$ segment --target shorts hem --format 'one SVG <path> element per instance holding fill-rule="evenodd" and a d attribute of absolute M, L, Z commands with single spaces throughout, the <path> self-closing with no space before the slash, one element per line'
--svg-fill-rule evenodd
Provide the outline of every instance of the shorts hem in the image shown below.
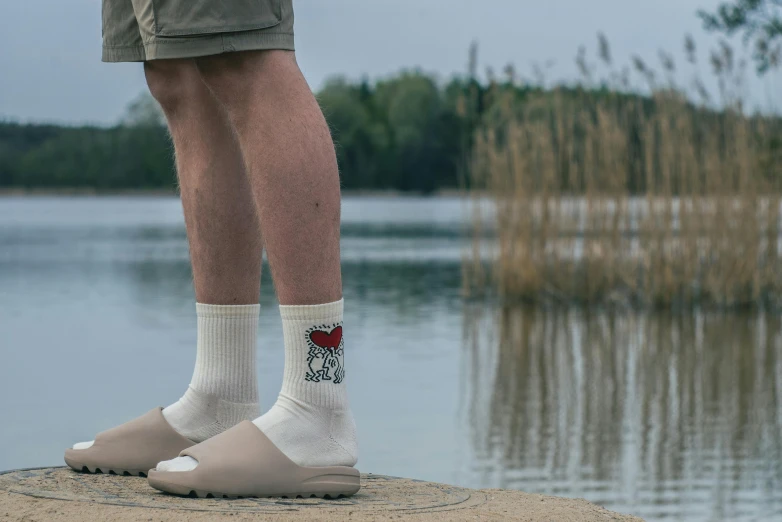
<path fill-rule="evenodd" d="M 234 52 L 257 50 L 287 50 L 294 51 L 294 35 L 290 33 L 272 33 L 262 30 L 254 31 L 214 34 L 189 38 L 173 37 L 156 37 L 152 40 L 140 46 L 117 46 L 103 45 L 103 62 L 135 62 L 165 59 L 177 59 L 194 58 Z"/>
<path fill-rule="evenodd" d="M 102 51 L 102 62 L 140 62 L 145 60 L 145 53 L 144 46 L 110 46 L 104 45 Z"/>

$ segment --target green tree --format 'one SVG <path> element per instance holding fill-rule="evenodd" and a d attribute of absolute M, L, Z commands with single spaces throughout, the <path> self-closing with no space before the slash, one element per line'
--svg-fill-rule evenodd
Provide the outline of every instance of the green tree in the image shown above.
<path fill-rule="evenodd" d="M 443 92 L 434 79 L 419 72 L 407 72 L 399 76 L 379 83 L 376 87 L 376 102 L 383 118 L 387 123 L 394 155 L 387 159 L 388 177 L 396 188 L 407 191 L 431 192 L 439 187 L 456 186 L 461 141 L 459 118 L 454 107 L 447 104 Z"/>
<path fill-rule="evenodd" d="M 327 82 L 318 95 L 319 102 L 330 125 L 336 148 L 342 183 L 345 188 L 382 188 L 384 183 L 383 176 L 383 167 L 380 159 L 389 154 L 389 142 L 388 129 L 377 117 L 373 108 L 372 91 L 366 81 L 358 85 L 349 84 L 343 78 L 336 78 Z"/>
<path fill-rule="evenodd" d="M 330 80 L 319 93 L 318 98 L 331 129 L 335 141 L 343 186 L 349 188 L 390 189 L 428 193 L 440 188 L 453 187 L 458 183 L 458 167 L 467 130 L 456 110 L 456 98 L 438 84 L 434 78 L 419 72 L 406 72 L 372 85 L 366 81 L 350 83 L 340 78 Z"/>
<path fill-rule="evenodd" d="M 758 71 L 762 74 L 771 69 L 779 66 L 782 50 L 780 43 L 782 39 L 782 0 L 734 0 L 721 4 L 716 11 L 712 13 L 702 10 L 698 13 L 707 30 L 720 32 L 730 36 L 742 32 L 745 42 L 753 41 L 753 55 L 757 63 Z"/>

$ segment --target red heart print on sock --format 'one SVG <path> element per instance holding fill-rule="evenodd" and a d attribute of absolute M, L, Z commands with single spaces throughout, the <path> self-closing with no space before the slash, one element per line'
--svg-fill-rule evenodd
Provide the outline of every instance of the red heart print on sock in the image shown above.
<path fill-rule="evenodd" d="M 322 348 L 334 351 L 339 347 L 342 340 L 342 326 L 338 326 L 328 333 L 321 330 L 315 330 L 309 333 L 310 340 L 316 345 Z"/>

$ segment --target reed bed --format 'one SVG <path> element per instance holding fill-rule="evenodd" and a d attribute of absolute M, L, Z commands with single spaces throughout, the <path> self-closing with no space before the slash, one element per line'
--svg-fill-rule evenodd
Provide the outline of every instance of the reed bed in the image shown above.
<path fill-rule="evenodd" d="M 630 304 L 663 308 L 704 304 L 731 307 L 778 305 L 782 296 L 780 233 L 780 193 L 782 146 L 779 117 L 747 113 L 740 95 L 742 69 L 726 45 L 710 58 L 721 96 L 712 99 L 699 81 L 695 82 L 699 100 L 675 84 L 676 69 L 671 58 L 662 54 L 663 74 L 657 74 L 639 59 L 635 59 L 635 73 L 645 80 L 645 89 L 631 89 L 629 72 L 609 72 L 605 81 L 592 80 L 594 68 L 580 55 L 583 82 L 577 86 L 527 90 L 525 97 L 519 97 L 519 81 L 512 77 L 494 84 L 488 94 L 492 109 L 480 124 L 472 146 L 469 169 L 472 200 L 472 248 L 464 263 L 465 290 L 472 296 L 490 290 L 505 300 Z M 610 52 L 601 38 L 601 57 L 610 66 Z M 694 58 L 694 44 L 688 39 L 688 53 Z"/>

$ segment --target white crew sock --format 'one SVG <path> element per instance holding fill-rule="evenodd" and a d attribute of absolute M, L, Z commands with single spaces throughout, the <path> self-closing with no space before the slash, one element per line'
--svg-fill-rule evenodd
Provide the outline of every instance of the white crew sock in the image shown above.
<path fill-rule="evenodd" d="M 177 402 L 163 409 L 163 416 L 177 432 L 195 442 L 201 442 L 228 429 L 242 421 L 255 419 L 260 413 L 259 407 L 256 362 L 256 345 L 259 309 L 259 305 L 214 305 L 197 303 L 197 351 L 195 367 L 191 382 L 184 395 Z M 93 441 L 74 445 L 74 449 L 85 449 L 92 446 Z"/>
<path fill-rule="evenodd" d="M 295 463 L 302 466 L 355 466 L 358 457 L 355 424 L 349 407 L 345 385 L 344 344 L 342 336 L 343 300 L 329 304 L 305 306 L 280 306 L 283 324 L 285 348 L 285 365 L 282 389 L 277 401 L 266 414 L 253 421 L 276 446 Z M 196 467 L 197 462 L 190 457 L 180 457 L 160 464 L 156 469 L 166 471 L 188 471 Z"/>

